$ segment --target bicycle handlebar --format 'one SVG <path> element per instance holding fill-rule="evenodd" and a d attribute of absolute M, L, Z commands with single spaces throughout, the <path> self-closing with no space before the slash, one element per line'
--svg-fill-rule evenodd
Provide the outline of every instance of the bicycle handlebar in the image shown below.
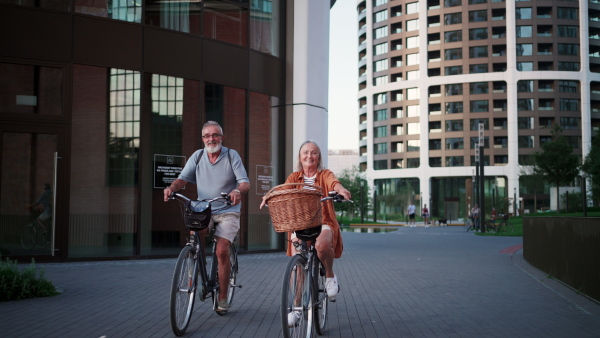
<path fill-rule="evenodd" d="M 227 193 L 223 192 L 221 192 L 221 196 L 210 199 L 208 199 L 200 200 L 206 202 L 211 203 L 218 200 L 225 200 L 227 205 L 231 205 L 231 201 L 230 197 Z M 194 200 L 192 200 L 185 196 L 179 193 L 175 192 L 173 192 L 169 197 L 170 200 L 174 200 L 178 198 L 179 198 L 191 203 Z"/>
<path fill-rule="evenodd" d="M 336 191 L 331 191 L 328 193 L 328 197 L 325 197 L 321 199 L 321 202 L 323 202 L 327 200 L 332 200 L 337 203 L 346 202 L 355 203 L 351 200 L 347 200 L 341 195 Z"/>

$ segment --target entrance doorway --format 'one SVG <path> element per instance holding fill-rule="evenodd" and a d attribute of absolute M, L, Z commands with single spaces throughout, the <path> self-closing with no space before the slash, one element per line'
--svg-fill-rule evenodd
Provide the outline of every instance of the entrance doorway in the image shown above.
<path fill-rule="evenodd" d="M 0 252 L 2 256 L 25 261 L 33 257 L 40 261 L 47 261 L 57 259 L 60 235 L 64 230 L 60 225 L 64 223 L 57 211 L 65 208 L 61 203 L 59 198 L 64 191 L 63 184 L 59 170 L 64 166 L 60 164 L 60 155 L 64 153 L 64 130 L 59 127 L 3 124 L 0 128 Z"/>

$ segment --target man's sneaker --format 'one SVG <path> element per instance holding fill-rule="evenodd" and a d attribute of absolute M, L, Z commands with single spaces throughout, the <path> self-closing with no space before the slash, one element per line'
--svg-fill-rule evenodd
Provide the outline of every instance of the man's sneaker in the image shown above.
<path fill-rule="evenodd" d="M 301 311 L 295 310 L 289 313 L 288 314 L 288 326 L 290 327 L 294 327 L 301 317 L 302 316 Z"/>
<path fill-rule="evenodd" d="M 337 276 L 336 278 L 335 274 L 333 278 L 326 278 L 325 285 L 326 291 L 330 301 L 334 302 L 335 301 L 335 297 L 339 291 L 339 287 L 337 281 Z"/>
<path fill-rule="evenodd" d="M 218 306 L 218 311 L 225 311 L 229 310 L 230 306 L 227 301 L 226 299 L 223 299 L 219 301 Z"/>

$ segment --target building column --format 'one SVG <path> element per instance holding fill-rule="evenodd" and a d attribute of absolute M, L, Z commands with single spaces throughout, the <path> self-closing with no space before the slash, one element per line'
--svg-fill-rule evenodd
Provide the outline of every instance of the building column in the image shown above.
<path fill-rule="evenodd" d="M 320 146 L 324 165 L 327 166 L 328 144 L 328 86 L 329 64 L 329 42 L 330 2 L 321 0 L 297 0 L 287 3 L 293 7 L 293 47 L 287 59 L 293 59 L 293 66 L 288 71 L 288 79 L 292 79 L 292 91 L 291 100 L 286 103 L 291 106 L 292 116 L 288 121 L 288 132 L 292 134 L 293 161 L 295 166 L 299 147 L 305 140 L 313 140 Z"/>

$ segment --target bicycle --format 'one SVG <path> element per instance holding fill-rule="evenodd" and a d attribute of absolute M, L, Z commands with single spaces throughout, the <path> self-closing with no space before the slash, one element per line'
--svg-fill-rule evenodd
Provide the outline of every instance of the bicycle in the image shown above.
<path fill-rule="evenodd" d="M 209 263 L 204 249 L 200 242 L 205 240 L 200 236 L 199 231 L 204 229 L 209 225 L 212 214 L 212 202 L 224 200 L 228 206 L 231 202 L 227 193 L 221 193 L 220 197 L 198 201 L 194 201 L 178 193 L 174 193 L 168 198 L 178 201 L 182 207 L 182 211 L 186 228 L 194 233 L 190 235 L 188 242 L 181 251 L 177 260 L 172 280 L 170 298 L 170 320 L 172 329 L 175 335 L 180 336 L 184 334 L 189 324 L 193 309 L 197 288 L 200 287 L 199 300 L 203 302 L 208 298 L 212 298 L 213 310 L 222 316 L 227 312 L 218 310 L 219 293 L 218 264 L 216 253 L 216 239 L 212 239 L 213 245 Z M 235 288 L 243 286 L 236 284 L 238 270 L 237 249 L 232 241 L 229 254 L 231 269 L 227 294 L 227 300 L 230 305 L 233 300 Z M 200 275 L 200 282 L 197 280 Z"/>
<path fill-rule="evenodd" d="M 23 248 L 27 250 L 33 250 L 36 246 L 39 248 L 46 248 L 50 243 L 50 235 L 48 231 L 49 224 L 45 223 L 44 226 L 40 225 L 38 221 L 38 217 L 40 213 L 32 213 L 31 221 L 22 227 L 20 241 Z"/>
<path fill-rule="evenodd" d="M 499 231 L 506 232 L 513 232 L 514 229 L 513 228 L 512 224 L 510 223 L 508 215 L 499 215 L 500 217 L 500 221 L 497 228 L 498 230 L 496 231 L 501 232 Z"/>
<path fill-rule="evenodd" d="M 284 338 L 297 337 L 314 337 L 313 328 L 318 335 L 323 335 L 325 331 L 328 305 L 325 284 L 326 279 L 324 266 L 317 256 L 315 245 L 316 239 L 321 231 L 321 226 L 295 231 L 298 241 L 292 242 L 297 252 L 289 261 L 283 277 L 281 306 L 280 313 Z M 343 197 L 333 190 L 325 197 L 321 199 L 322 203 L 329 200 L 336 202 L 344 201 Z M 298 320 L 290 327 L 288 323 L 288 316 L 297 316 Z M 329 300 L 335 303 L 335 298 Z"/>
<path fill-rule="evenodd" d="M 468 216 L 465 220 L 464 225 L 467 232 L 471 230 L 475 230 L 473 222 L 471 218 L 469 217 Z"/>

